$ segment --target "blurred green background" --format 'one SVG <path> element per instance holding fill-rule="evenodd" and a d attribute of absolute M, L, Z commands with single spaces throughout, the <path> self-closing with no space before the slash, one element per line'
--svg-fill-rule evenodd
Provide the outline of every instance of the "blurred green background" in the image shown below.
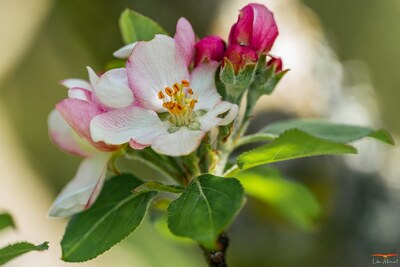
<path fill-rule="evenodd" d="M 223 19 L 228 26 L 236 21 L 236 11 L 248 1 L 214 0 L 149 0 L 145 1 L 131 0 L 100 1 L 59 0 L 55 1 L 38 1 L 36 5 L 47 5 L 43 19 L 19 56 L 0 78 L 0 97 L 3 108 L 12 122 L 11 126 L 17 134 L 18 141 L 35 172 L 48 184 L 54 196 L 74 174 L 80 159 L 61 152 L 49 142 L 47 132 L 47 116 L 57 102 L 66 97 L 66 90 L 57 84 L 60 80 L 72 77 L 87 78 L 85 65 L 100 71 L 112 57 L 112 52 L 123 46 L 118 27 L 118 15 L 128 7 L 155 19 L 172 35 L 175 31 L 175 24 L 179 17 L 184 16 L 191 22 L 198 36 L 222 32 L 215 23 Z M 396 253 L 400 251 L 400 212 L 399 189 L 386 182 L 377 171 L 370 173 L 356 171 L 337 158 L 320 157 L 277 165 L 287 176 L 292 177 L 309 187 L 321 203 L 323 212 L 315 230 L 307 233 L 290 224 L 268 207 L 250 199 L 239 218 L 230 229 L 231 245 L 229 252 L 229 262 L 231 267 L 290 266 L 372 266 L 372 253 Z M 278 5 L 272 1 L 264 2 L 276 8 L 277 22 L 288 20 L 291 13 L 281 11 L 289 4 L 299 12 L 303 12 L 306 19 L 310 16 L 313 23 L 304 25 L 322 33 L 337 56 L 338 63 L 353 60 L 361 62 L 366 66 L 377 103 L 381 113 L 373 115 L 378 117 L 381 125 L 397 136 L 400 131 L 400 114 L 398 104 L 400 100 L 400 51 L 400 2 L 396 0 L 355 0 L 351 1 L 287 0 Z M 176 243 L 159 234 L 157 230 L 146 223 L 140 231 L 134 234 L 117 248 L 124 250 L 132 249 L 141 256 L 144 266 L 204 266 L 200 252 L 196 247 Z M 258 123 L 296 115 L 281 110 L 270 110 L 254 122 L 253 129 L 259 128 Z M 8 22 L 19 24 L 19 12 L 15 10 L 14 19 Z M 400 180 L 398 169 L 393 169 L 395 179 Z M 376 153 L 376 160 L 389 157 Z M 231 5 L 235 6 L 234 13 L 228 11 Z M 291 66 L 291 72 L 296 73 L 297 69 Z M 8 8 L 2 1 L 0 8 Z M 223 28 L 224 35 L 230 28 Z M 7 43 L 8 38 L 1 41 Z"/>

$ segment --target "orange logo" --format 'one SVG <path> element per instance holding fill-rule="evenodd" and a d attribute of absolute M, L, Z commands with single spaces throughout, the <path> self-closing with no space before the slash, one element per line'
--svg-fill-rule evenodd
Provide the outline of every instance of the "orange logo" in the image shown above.
<path fill-rule="evenodd" d="M 395 257 L 399 256 L 399 254 L 395 254 L 391 253 L 393 254 L 372 254 L 373 257 L 383 257 L 384 259 L 388 259 L 390 257 Z"/>

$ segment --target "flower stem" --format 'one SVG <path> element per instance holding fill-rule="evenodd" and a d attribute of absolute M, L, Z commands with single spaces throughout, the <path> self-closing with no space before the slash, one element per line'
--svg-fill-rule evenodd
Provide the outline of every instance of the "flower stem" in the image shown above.
<path fill-rule="evenodd" d="M 204 252 L 204 255 L 209 266 L 210 267 L 228 267 L 226 260 L 226 253 L 229 243 L 229 239 L 226 233 L 222 233 L 218 238 L 217 243 L 217 250 L 215 250 L 211 251 L 203 247 L 202 248 Z"/>

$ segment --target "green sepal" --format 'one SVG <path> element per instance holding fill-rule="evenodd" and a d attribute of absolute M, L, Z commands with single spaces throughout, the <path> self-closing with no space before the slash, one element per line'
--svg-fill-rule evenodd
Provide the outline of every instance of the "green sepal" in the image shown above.
<path fill-rule="evenodd" d="M 255 70 L 254 77 L 250 85 L 248 95 L 247 97 L 248 101 L 248 106 L 254 106 L 258 100 L 262 95 L 267 95 L 272 94 L 277 84 L 288 71 L 289 70 L 284 70 L 276 73 L 276 64 L 267 66 L 266 58 L 267 54 L 262 54 L 259 59 L 256 66 Z"/>
<path fill-rule="evenodd" d="M 128 44 L 139 41 L 148 41 L 154 38 L 155 34 L 162 34 L 167 35 L 167 32 L 157 23 L 151 19 L 141 14 L 127 8 L 121 15 L 119 21 L 120 29 L 124 43 Z"/>
<path fill-rule="evenodd" d="M 216 249 L 216 242 L 218 237 L 230 224 L 237 215 L 245 200 L 243 187 L 237 179 L 233 178 L 226 178 L 210 175 L 212 174 L 204 174 L 192 180 L 180 197 L 172 202 L 168 209 L 168 226 L 172 233 L 178 236 L 184 237 L 188 237 L 196 241 L 202 246 L 211 250 Z"/>
<path fill-rule="evenodd" d="M 255 63 L 248 63 L 236 73 L 235 72 L 233 64 L 226 57 L 219 72 L 219 78 L 223 85 L 223 90 L 224 92 L 220 95 L 224 96 L 224 99 L 233 103 L 238 103 L 241 97 L 245 91 L 250 85 L 252 81 L 254 72 L 256 65 Z"/>

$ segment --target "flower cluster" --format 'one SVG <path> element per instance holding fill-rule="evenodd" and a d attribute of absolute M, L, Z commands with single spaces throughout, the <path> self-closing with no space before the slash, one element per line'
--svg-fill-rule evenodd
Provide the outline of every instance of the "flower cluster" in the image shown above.
<path fill-rule="evenodd" d="M 158 34 L 150 41 L 139 41 L 123 47 L 114 53 L 116 57 L 126 59 L 126 68 L 112 69 L 98 76 L 92 69 L 88 67 L 89 82 L 81 79 L 68 79 L 61 82 L 68 90 L 68 97 L 57 104 L 55 110 L 49 115 L 49 129 L 51 138 L 61 149 L 84 158 L 75 176 L 57 197 L 49 214 L 56 217 L 69 216 L 88 208 L 96 199 L 103 185 L 111 159 L 116 155 L 123 153 L 128 146 L 134 150 L 141 150 L 148 147 L 159 154 L 171 157 L 183 157 L 194 153 L 199 146 L 212 130 L 221 127 L 229 127 L 238 116 L 239 102 L 232 103 L 222 97 L 216 85 L 216 74 L 224 60 L 230 61 L 236 73 L 250 63 L 256 63 L 262 54 L 268 54 L 278 34 L 277 26 L 272 14 L 265 6 L 257 4 L 249 4 L 241 10 L 238 20 L 232 27 L 227 44 L 220 37 L 212 35 L 198 40 L 189 22 L 184 18 L 179 19 L 174 37 Z M 274 65 L 277 72 L 282 70 L 281 59 L 271 57 L 266 65 Z"/>

